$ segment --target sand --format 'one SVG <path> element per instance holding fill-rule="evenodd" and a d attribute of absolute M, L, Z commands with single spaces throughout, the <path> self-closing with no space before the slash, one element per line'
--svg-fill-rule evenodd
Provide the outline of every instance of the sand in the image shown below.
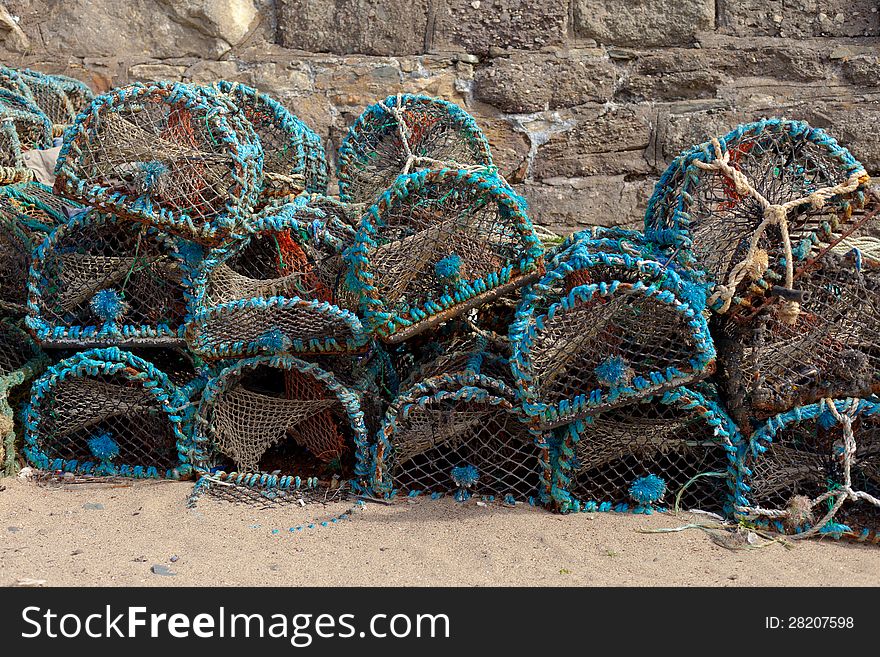
<path fill-rule="evenodd" d="M 172 482 L 138 482 L 122 488 L 70 486 L 58 490 L 7 477 L 0 484 L 0 585 L 11 585 L 24 578 L 45 580 L 47 586 L 310 585 L 695 585 L 726 586 L 771 585 L 880 585 L 880 548 L 821 540 L 796 543 L 789 549 L 777 543 L 760 549 L 730 550 L 717 545 L 701 530 L 646 535 L 636 530 L 677 527 L 695 518 L 691 515 L 656 514 L 651 516 L 605 513 L 560 516 L 524 505 L 515 508 L 440 500 L 401 501 L 389 506 L 370 504 L 351 519 L 333 526 L 291 534 L 289 527 L 341 513 L 348 505 L 260 510 L 207 498 L 190 510 L 184 504 L 192 483 Z M 154 565 L 164 566 L 175 575 L 157 575 L 150 571 Z"/>

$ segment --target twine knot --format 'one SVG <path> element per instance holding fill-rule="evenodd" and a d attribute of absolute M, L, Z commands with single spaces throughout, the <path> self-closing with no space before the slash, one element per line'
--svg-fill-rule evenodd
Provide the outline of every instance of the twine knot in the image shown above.
<path fill-rule="evenodd" d="M 782 323 L 788 326 L 794 326 L 797 322 L 801 311 L 799 302 L 793 301 L 783 301 L 777 308 L 777 316 Z"/>

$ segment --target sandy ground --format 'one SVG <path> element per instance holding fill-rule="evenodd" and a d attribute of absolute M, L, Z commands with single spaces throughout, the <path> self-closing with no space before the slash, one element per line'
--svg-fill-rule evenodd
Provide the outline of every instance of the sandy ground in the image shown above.
<path fill-rule="evenodd" d="M 880 585 L 880 548 L 821 541 L 800 542 L 789 549 L 777 543 L 761 549 L 729 550 L 714 543 L 705 532 L 694 530 L 665 534 L 644 534 L 636 530 L 678 527 L 694 517 L 656 514 L 652 516 L 599 513 L 563 517 L 523 505 L 514 509 L 445 500 L 401 501 L 390 506 L 370 504 L 350 520 L 332 526 L 291 534 L 287 528 L 342 512 L 347 504 L 261 510 L 207 498 L 190 511 L 185 503 L 191 483 L 143 482 L 120 488 L 72 486 L 55 490 L 20 480 L 2 479 L 0 495 L 0 585 L 11 585 L 24 578 L 45 580 L 47 585 L 129 585 L 142 586 L 211 585 L 745 585 Z M 154 565 L 164 566 L 175 575 L 157 575 L 150 571 Z"/>

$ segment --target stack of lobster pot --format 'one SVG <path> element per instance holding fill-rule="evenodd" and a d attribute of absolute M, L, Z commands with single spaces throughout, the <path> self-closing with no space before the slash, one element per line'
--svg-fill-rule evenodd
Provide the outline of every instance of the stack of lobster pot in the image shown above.
<path fill-rule="evenodd" d="M 687 254 L 688 266 L 700 270 L 706 279 L 712 331 L 718 348 L 718 372 L 713 382 L 743 437 L 730 481 L 731 511 L 740 519 L 798 536 L 826 535 L 875 540 L 880 527 L 880 444 L 872 423 L 880 378 L 878 332 L 880 317 L 880 250 L 872 221 L 880 205 L 862 165 L 827 133 L 801 122 L 771 119 L 738 127 L 729 134 L 689 149 L 673 162 L 653 194 L 646 217 L 646 234 L 665 248 Z"/>
<path fill-rule="evenodd" d="M 66 220 L 67 202 L 53 194 L 51 187 L 53 161 L 60 145 L 60 135 L 73 120 L 77 111 L 86 105 L 91 98 L 91 91 L 82 82 L 60 75 L 47 75 L 28 70 L 0 67 L 0 269 L 3 273 L 0 283 L 0 474 L 15 474 L 20 464 L 16 448 L 23 435 L 16 410 L 27 395 L 27 382 L 46 368 L 47 357 L 24 329 L 23 318 L 26 313 L 27 279 L 33 248 L 57 225 Z"/>
<path fill-rule="evenodd" d="M 326 174 L 321 144 L 307 128 L 288 115 L 276 117 L 289 136 L 290 156 L 270 158 L 264 153 L 259 134 L 265 116 L 260 108 L 247 109 L 261 97 L 248 87 L 199 87 L 162 82 L 121 87 L 91 100 L 65 132 L 55 171 L 54 191 L 67 217 L 35 244 L 25 285 L 27 327 L 42 347 L 51 351 L 54 364 L 34 383 L 25 417 L 24 452 L 32 467 L 84 476 L 185 477 L 209 467 L 210 452 L 193 439 L 196 404 L 211 372 L 185 345 L 186 323 L 191 316 L 194 281 L 206 259 L 244 239 L 255 210 L 275 193 L 299 193 L 310 175 L 320 182 Z"/>

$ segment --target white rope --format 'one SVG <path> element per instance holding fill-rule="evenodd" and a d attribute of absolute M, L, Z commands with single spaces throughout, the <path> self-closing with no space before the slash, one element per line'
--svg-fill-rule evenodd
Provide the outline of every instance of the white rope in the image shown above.
<path fill-rule="evenodd" d="M 880 508 L 880 500 L 863 491 L 853 490 L 851 471 L 855 458 L 857 446 L 852 427 L 852 422 L 857 412 L 859 399 L 850 398 L 845 406 L 846 414 L 841 414 L 831 399 L 824 399 L 821 403 L 829 410 L 843 429 L 843 438 L 842 451 L 839 457 L 843 462 L 844 476 L 843 484 L 837 488 L 828 491 L 808 502 L 811 509 L 831 498 L 835 498 L 834 503 L 827 513 L 807 531 L 792 536 L 793 539 L 801 539 L 813 536 L 820 532 L 824 526 L 832 520 L 845 502 L 863 500 Z M 775 519 L 785 519 L 791 517 L 791 510 L 773 510 L 756 507 L 736 506 L 737 510 L 746 514 L 748 520 L 761 517 Z"/>
<path fill-rule="evenodd" d="M 791 200 L 783 204 L 773 204 L 752 186 L 746 175 L 729 164 L 730 151 L 723 151 L 718 138 L 712 138 L 715 159 L 709 163 L 695 161 L 696 166 L 703 170 L 720 171 L 733 182 L 736 192 L 742 196 L 749 196 L 756 200 L 763 210 L 763 219 L 752 234 L 749 249 L 744 259 L 732 268 L 726 283 L 718 285 L 709 300 L 710 305 L 722 300 L 719 312 L 724 313 L 729 309 L 737 287 L 748 276 L 754 280 L 762 276 L 769 265 L 769 259 L 766 253 L 758 247 L 761 238 L 770 226 L 777 225 L 781 233 L 786 264 L 785 287 L 792 289 L 794 276 L 792 248 L 788 225 L 788 212 L 807 204 L 818 210 L 832 197 L 854 191 L 867 177 L 865 170 L 860 169 L 852 173 L 847 180 L 834 186 L 821 188 L 806 196 Z M 799 303 L 792 301 L 783 301 L 779 313 L 785 323 L 792 325 L 796 322 L 800 311 Z"/>

